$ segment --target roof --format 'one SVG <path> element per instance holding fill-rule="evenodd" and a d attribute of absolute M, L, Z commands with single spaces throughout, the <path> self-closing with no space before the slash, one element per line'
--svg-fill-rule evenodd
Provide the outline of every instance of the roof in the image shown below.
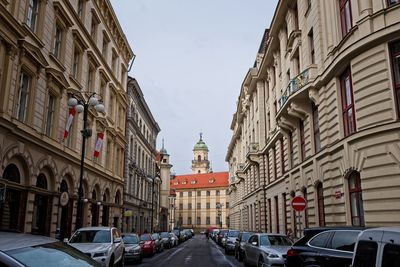
<path fill-rule="evenodd" d="M 228 172 L 216 172 L 212 173 L 194 174 L 181 175 L 177 175 L 174 179 L 170 181 L 170 188 L 178 190 L 183 189 L 211 188 L 220 187 L 228 187 L 229 183 L 228 179 L 229 175 Z"/>
<path fill-rule="evenodd" d="M 44 244 L 56 242 L 59 242 L 56 239 L 44 236 L 35 235 L 18 233 L 6 232 L 0 232 L 0 250 L 2 251 L 6 251 L 15 249 Z"/>

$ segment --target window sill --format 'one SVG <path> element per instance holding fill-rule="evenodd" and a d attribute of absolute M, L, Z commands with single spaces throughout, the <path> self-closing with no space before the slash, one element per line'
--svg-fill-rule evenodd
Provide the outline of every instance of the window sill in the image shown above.
<path fill-rule="evenodd" d="M 69 76 L 71 81 L 76 85 L 76 88 L 77 86 L 79 90 L 82 90 L 83 86 L 76 80 L 76 78 L 71 75 Z"/>
<path fill-rule="evenodd" d="M 66 68 L 65 67 L 60 60 L 51 53 L 50 52 L 49 57 L 59 68 L 60 68 L 61 72 L 65 72 Z"/>
<path fill-rule="evenodd" d="M 34 40 L 40 48 L 42 48 L 46 45 L 41 41 L 40 35 L 39 37 L 25 22 L 21 24 L 23 25 L 23 26 L 26 34 L 30 36 L 30 37 L 34 39 Z"/>

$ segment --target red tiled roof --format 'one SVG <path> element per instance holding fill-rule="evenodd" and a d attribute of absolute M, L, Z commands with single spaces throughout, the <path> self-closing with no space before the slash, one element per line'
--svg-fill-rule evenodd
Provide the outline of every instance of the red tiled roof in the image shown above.
<path fill-rule="evenodd" d="M 178 190 L 181 189 L 190 189 L 205 188 L 224 187 L 228 187 L 229 184 L 228 179 L 228 172 L 213 172 L 215 173 L 194 174 L 180 175 L 176 175 L 174 179 L 170 181 L 170 188 Z"/>

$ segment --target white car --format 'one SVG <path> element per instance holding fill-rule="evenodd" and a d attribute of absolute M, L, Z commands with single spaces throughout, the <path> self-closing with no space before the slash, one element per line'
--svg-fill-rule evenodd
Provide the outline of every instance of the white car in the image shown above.
<path fill-rule="evenodd" d="M 116 265 L 119 266 L 124 266 L 124 244 L 120 233 L 118 229 L 113 227 L 85 227 L 77 230 L 73 235 L 69 241 L 68 244 L 72 246 L 91 257 L 98 262 L 104 267 L 112 267 Z"/>

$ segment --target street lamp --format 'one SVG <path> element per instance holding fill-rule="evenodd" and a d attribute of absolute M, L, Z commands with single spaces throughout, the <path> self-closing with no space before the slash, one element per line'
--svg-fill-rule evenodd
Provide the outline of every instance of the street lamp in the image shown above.
<path fill-rule="evenodd" d="M 161 180 L 158 176 L 154 176 L 148 175 L 147 177 L 147 181 L 152 184 L 152 190 L 151 207 L 151 233 L 153 233 L 153 218 L 154 204 L 153 206 L 154 200 L 154 192 L 155 194 L 154 187 L 155 183 L 157 183 L 161 182 Z"/>
<path fill-rule="evenodd" d="M 175 201 L 176 197 L 172 195 L 171 195 L 168 197 L 170 201 L 171 210 L 170 211 L 170 221 L 171 227 L 170 225 L 170 230 L 173 230 L 175 227 L 175 209 L 176 209 L 175 205 Z"/>
<path fill-rule="evenodd" d="M 217 203 L 216 206 L 217 210 L 217 214 L 220 220 L 220 228 L 222 228 L 222 208 L 223 204 L 219 203 Z"/>
<path fill-rule="evenodd" d="M 104 112 L 105 108 L 102 102 L 97 99 L 96 93 L 92 93 L 87 101 L 83 99 L 76 97 L 75 95 L 70 98 L 67 103 L 69 107 L 75 107 L 76 112 L 80 113 L 82 112 L 84 113 L 83 122 L 83 130 L 81 131 L 82 135 L 82 147 L 81 160 L 80 173 L 78 195 L 77 211 L 76 222 L 76 229 L 82 228 L 82 219 L 83 205 L 82 201 L 83 195 L 83 190 L 82 186 L 83 181 L 84 161 L 86 145 L 86 139 L 92 135 L 92 130 L 87 128 L 88 111 L 90 107 L 94 107 L 97 112 Z"/>

